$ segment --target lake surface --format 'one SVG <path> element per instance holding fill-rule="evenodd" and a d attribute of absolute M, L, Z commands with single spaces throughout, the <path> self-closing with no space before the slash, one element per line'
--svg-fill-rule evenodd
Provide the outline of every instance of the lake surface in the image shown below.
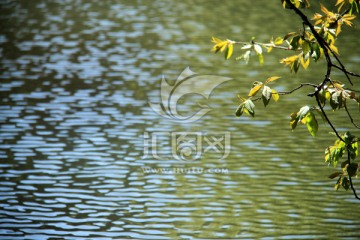
<path fill-rule="evenodd" d="M 278 61 L 289 53 L 276 51 L 265 55 L 265 65 L 260 67 L 255 58 L 248 65 L 232 60 L 224 61 L 224 57 L 210 52 L 212 36 L 248 41 L 255 35 L 257 41 L 267 42 L 271 36 L 281 36 L 290 31 L 296 31 L 302 23 L 291 12 L 282 10 L 279 2 L 265 1 L 86 1 L 78 0 L 20 1 L 0 0 L 1 13 L 0 52 L 0 144 L 0 239 L 7 239 L 152 239 L 358 239 L 360 235 L 359 203 L 350 191 L 334 190 L 335 181 L 326 177 L 335 170 L 325 165 L 324 149 L 334 141 L 328 126 L 321 124 L 318 136 L 313 139 L 303 125 L 292 132 L 289 126 L 289 115 L 305 104 L 314 104 L 314 99 L 305 96 L 314 89 L 300 90 L 297 94 L 281 97 L 278 103 L 271 102 L 267 109 L 257 102 L 255 119 L 248 117 L 236 118 L 234 113 L 239 103 L 237 95 L 246 96 L 252 83 L 277 75 L 283 76 L 272 87 L 279 90 L 290 90 L 302 82 L 321 82 L 324 74 L 321 64 L 292 76 Z M 178 109 L 180 116 L 190 116 L 206 105 L 212 110 L 196 121 L 186 123 L 160 116 L 149 105 L 161 103 L 160 88 L 163 76 L 172 84 L 187 67 L 200 76 L 207 75 L 232 78 L 213 89 L 208 99 L 199 95 L 189 94 L 180 99 Z M 339 40 L 344 63 L 355 71 L 360 61 L 358 44 L 359 28 L 351 32 L 345 31 L 343 38 Z M 337 126 L 348 127 L 346 115 L 340 112 L 330 114 Z M 356 178 L 353 184 L 360 185 Z"/>

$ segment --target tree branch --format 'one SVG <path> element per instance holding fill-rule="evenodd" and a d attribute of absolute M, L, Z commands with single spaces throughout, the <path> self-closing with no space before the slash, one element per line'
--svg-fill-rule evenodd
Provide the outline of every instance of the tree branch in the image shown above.
<path fill-rule="evenodd" d="M 285 0 L 290 7 L 302 20 L 304 25 L 307 25 L 314 36 L 319 45 L 324 51 L 325 58 L 327 63 L 327 67 L 326 74 L 324 80 L 320 84 L 316 86 L 314 93 L 309 94 L 309 96 L 315 96 L 316 101 L 325 119 L 332 129 L 336 135 L 338 139 L 339 139 L 343 142 L 345 142 L 338 132 L 335 127 L 330 120 L 324 110 L 323 106 L 322 106 L 319 98 L 319 94 L 324 85 L 328 82 L 332 82 L 330 78 L 332 67 L 336 68 L 343 72 L 347 78 L 350 84 L 353 85 L 349 75 L 353 76 L 360 77 L 360 75 L 355 73 L 349 72 L 342 63 L 338 57 L 330 47 L 328 43 L 320 35 L 315 29 L 314 25 L 310 22 L 305 14 L 300 10 L 289 0 Z M 349 180 L 351 188 L 356 199 L 360 200 L 353 185 L 351 176 L 349 174 Z M 352 123 L 357 127 L 352 118 L 345 104 L 345 109 Z M 340 66 L 333 64 L 329 52 L 334 57 Z M 347 146 L 348 159 L 349 165 L 351 160 L 349 146 Z"/>

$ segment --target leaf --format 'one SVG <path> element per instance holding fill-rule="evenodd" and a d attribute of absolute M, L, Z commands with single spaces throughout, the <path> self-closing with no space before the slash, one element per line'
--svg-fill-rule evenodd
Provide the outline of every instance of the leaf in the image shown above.
<path fill-rule="evenodd" d="M 280 63 L 284 63 L 287 66 L 289 66 L 291 71 L 293 71 L 296 64 L 297 66 L 298 62 L 298 60 L 297 62 L 299 56 L 298 55 L 295 55 L 288 57 L 281 60 Z M 297 71 L 296 69 L 295 73 Z"/>
<path fill-rule="evenodd" d="M 252 44 L 248 44 L 244 45 L 241 49 L 244 50 L 252 48 Z"/>
<path fill-rule="evenodd" d="M 286 40 L 291 37 L 298 35 L 296 32 L 289 32 L 291 33 L 287 33 L 283 38 L 283 40 Z"/>
<path fill-rule="evenodd" d="M 352 164 L 348 164 L 346 170 L 347 172 L 350 177 L 355 176 L 358 168 L 358 164 L 356 163 L 350 163 Z"/>
<path fill-rule="evenodd" d="M 271 93 L 271 88 L 267 86 L 264 86 L 262 93 L 262 99 L 265 107 L 267 106 L 271 98 L 272 92 Z"/>
<path fill-rule="evenodd" d="M 295 112 L 290 115 L 291 120 L 290 121 L 290 125 L 293 131 L 296 127 L 298 122 L 298 118 L 297 115 L 299 115 Z"/>
<path fill-rule="evenodd" d="M 308 113 L 310 111 L 310 107 L 306 105 L 307 106 L 303 106 L 302 109 L 301 107 L 298 113 L 297 114 L 297 115 L 299 119 L 303 119 Z"/>
<path fill-rule="evenodd" d="M 264 61 L 263 55 L 262 54 L 258 54 L 259 64 L 262 65 L 263 65 Z"/>
<path fill-rule="evenodd" d="M 255 113 L 254 110 L 255 106 L 253 102 L 249 99 L 247 99 L 244 103 L 245 110 L 244 108 L 244 110 L 253 117 L 254 117 Z"/>
<path fill-rule="evenodd" d="M 283 43 L 284 39 L 280 37 L 278 37 L 274 40 L 274 44 L 277 45 L 281 45 Z"/>
<path fill-rule="evenodd" d="M 299 59 L 296 59 L 296 60 L 292 66 L 291 65 L 291 70 L 292 70 L 296 73 L 297 73 L 300 65 Z"/>
<path fill-rule="evenodd" d="M 304 57 L 301 57 L 300 60 L 300 62 L 304 69 L 307 69 L 310 63 L 310 58 L 307 58 L 305 61 Z"/>
<path fill-rule="evenodd" d="M 311 45 L 312 49 L 312 57 L 314 58 L 315 62 L 320 59 L 321 55 L 322 55 L 321 50 L 318 44 L 316 43 L 315 43 Z"/>
<path fill-rule="evenodd" d="M 261 55 L 262 53 L 262 47 L 258 44 L 254 44 L 254 49 L 257 54 Z"/>
<path fill-rule="evenodd" d="M 334 54 L 339 55 L 338 49 L 334 44 L 330 44 L 329 46 L 333 53 L 336 53 Z"/>
<path fill-rule="evenodd" d="M 320 3 L 321 11 L 327 15 L 328 17 L 330 14 L 330 13 L 327 9 L 326 7 L 321 4 Z"/>
<path fill-rule="evenodd" d="M 233 44 L 229 43 L 231 44 L 228 44 L 228 46 L 225 52 L 225 60 L 227 60 L 232 56 L 233 50 Z"/>
<path fill-rule="evenodd" d="M 354 159 L 358 156 L 359 156 L 359 145 L 357 140 L 356 142 L 351 145 L 352 150 L 351 153 L 351 158 Z"/>
<path fill-rule="evenodd" d="M 302 48 L 303 53 L 305 54 L 310 52 L 311 51 L 311 47 L 308 41 L 303 41 L 301 46 Z"/>
<path fill-rule="evenodd" d="M 216 54 L 219 51 L 224 51 L 227 46 L 228 42 L 227 40 L 224 41 L 214 37 L 212 37 L 212 42 L 215 43 L 215 44 L 212 49 L 212 52 L 213 50 Z"/>
<path fill-rule="evenodd" d="M 325 162 L 328 162 L 330 165 L 332 162 L 335 168 L 338 162 L 345 152 L 345 143 L 338 139 L 339 140 L 336 140 L 333 146 L 330 146 L 325 149 Z"/>
<path fill-rule="evenodd" d="M 299 42 L 301 38 L 299 37 L 301 36 L 296 36 L 294 37 L 293 37 L 290 43 L 290 44 L 294 50 L 298 49 L 300 44 Z"/>
<path fill-rule="evenodd" d="M 343 172 L 339 171 L 337 172 L 335 172 L 329 175 L 328 177 L 331 179 L 333 179 L 343 174 Z"/>
<path fill-rule="evenodd" d="M 272 97 L 275 102 L 277 102 L 279 100 L 279 96 L 278 92 L 274 89 L 272 89 Z"/>
<path fill-rule="evenodd" d="M 244 110 L 244 103 L 241 103 L 236 110 L 235 113 L 236 116 L 239 117 L 243 114 Z"/>
<path fill-rule="evenodd" d="M 272 76 L 274 77 L 269 77 L 265 82 L 265 84 L 267 84 L 280 78 L 282 77 L 276 76 Z"/>
<path fill-rule="evenodd" d="M 259 90 L 260 90 L 263 85 L 262 83 L 258 82 L 256 85 L 254 84 L 248 95 L 250 97 L 255 96 Z"/>
<path fill-rule="evenodd" d="M 350 182 L 348 178 L 349 177 L 343 177 L 342 182 L 342 184 L 341 185 L 345 188 L 343 189 L 348 190 L 350 186 Z"/>
<path fill-rule="evenodd" d="M 315 137 L 318 130 L 318 123 L 315 117 L 315 116 L 311 110 L 307 115 L 306 118 L 306 125 L 308 129 L 308 130 L 313 137 Z"/>
<path fill-rule="evenodd" d="M 244 59 L 246 65 L 247 64 L 248 64 L 250 58 L 251 52 L 249 49 L 248 51 L 247 51 L 242 55 L 241 56 L 236 58 L 236 60 Z"/>

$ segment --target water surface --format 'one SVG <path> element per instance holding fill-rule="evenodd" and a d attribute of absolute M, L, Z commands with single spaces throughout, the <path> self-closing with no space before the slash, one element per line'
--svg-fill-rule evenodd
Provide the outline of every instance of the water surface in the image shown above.
<path fill-rule="evenodd" d="M 359 205 L 350 192 L 332 190 L 334 182 L 326 177 L 334 170 L 323 162 L 323 150 L 334 141 L 325 125 L 321 125 L 319 136 L 314 140 L 302 125 L 292 133 L 289 128 L 289 114 L 305 104 L 313 104 L 313 99 L 300 96 L 313 90 L 308 88 L 296 95 L 284 97 L 276 104 L 272 103 L 265 109 L 259 103 L 256 109 L 256 118 L 235 118 L 234 113 L 238 103 L 237 94 L 246 96 L 252 81 L 263 81 L 269 76 L 280 75 L 278 90 L 289 90 L 298 85 L 296 81 L 319 82 L 324 73 L 321 67 L 294 75 L 278 64 L 278 59 L 288 53 L 276 52 L 265 55 L 265 65 L 261 67 L 253 60 L 248 66 L 234 61 L 224 61 L 222 57 L 210 52 L 212 36 L 247 41 L 254 35 L 260 42 L 295 29 L 302 23 L 289 12 L 282 10 L 278 3 L 225 1 L 80 1 L 1 1 L 1 22 L 0 45 L 1 49 L 0 162 L 0 235 L 2 239 L 209 239 L 356 239 L 360 236 Z M 148 104 L 160 102 L 160 84 L 162 75 L 172 83 L 188 65 L 195 73 L 218 75 L 234 79 L 217 87 L 207 101 L 200 97 L 190 96 L 181 100 L 183 113 L 195 111 L 199 108 L 197 101 L 214 109 L 198 121 L 184 124 L 157 115 Z M 230 134 L 230 154 L 223 159 L 223 148 L 205 150 L 206 146 L 204 141 L 200 158 L 189 161 L 180 161 L 173 155 L 170 134 L 183 132 L 192 133 L 209 140 Z M 359 62 L 359 49 L 354 47 L 359 31 L 344 34 L 344 62 L 354 68 Z M 157 158 L 151 151 L 144 157 L 144 144 L 146 133 L 150 139 L 155 134 L 160 135 L 156 147 Z M 342 114 L 334 113 L 336 124 L 344 124 L 348 121 Z"/>

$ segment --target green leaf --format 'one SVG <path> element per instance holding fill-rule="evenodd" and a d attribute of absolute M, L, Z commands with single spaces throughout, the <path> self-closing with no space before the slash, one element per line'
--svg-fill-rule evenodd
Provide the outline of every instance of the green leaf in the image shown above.
<path fill-rule="evenodd" d="M 303 41 L 302 44 L 301 48 L 302 46 L 302 50 L 304 54 L 304 55 L 310 52 L 311 51 L 311 47 L 308 41 Z"/>
<path fill-rule="evenodd" d="M 290 43 L 290 44 L 294 50 L 297 50 L 299 48 L 299 44 L 300 36 L 296 36 L 294 37 L 293 37 Z"/>
<path fill-rule="evenodd" d="M 300 66 L 300 64 L 299 59 L 296 59 L 292 67 L 292 70 L 295 72 L 293 73 L 297 73 Z"/>
<path fill-rule="evenodd" d="M 313 112 L 310 111 L 306 116 L 306 125 L 308 129 L 308 130 L 313 137 L 315 137 L 318 130 L 318 123 Z"/>
<path fill-rule="evenodd" d="M 338 139 L 339 140 L 336 140 L 333 146 L 330 146 L 326 148 L 325 153 L 325 162 L 328 162 L 330 165 L 332 162 L 335 168 L 339 160 L 343 155 L 345 153 L 345 149 L 346 147 L 345 143 Z"/>
<path fill-rule="evenodd" d="M 236 117 L 240 117 L 243 113 L 244 111 L 244 103 L 241 103 L 238 107 L 235 112 Z"/>
<path fill-rule="evenodd" d="M 321 56 L 321 51 L 319 45 L 316 43 L 315 43 L 311 45 L 312 52 L 312 56 L 315 61 L 316 62 Z"/>
<path fill-rule="evenodd" d="M 296 127 L 298 122 L 299 117 L 298 119 L 297 115 L 299 115 L 295 112 L 290 115 L 291 120 L 290 121 L 290 125 L 293 131 Z"/>
<path fill-rule="evenodd" d="M 351 177 L 355 176 L 358 168 L 358 164 L 356 163 L 352 163 L 348 165 L 347 166 L 346 170 L 349 176 Z"/>
<path fill-rule="evenodd" d="M 351 159 L 355 159 L 359 154 L 359 150 L 358 141 L 357 141 L 352 144 L 350 146 L 348 150 L 349 150 L 350 156 Z"/>
<path fill-rule="evenodd" d="M 342 179 L 342 184 L 341 185 L 345 188 L 343 189 L 348 190 L 350 186 L 350 182 L 347 176 L 346 178 L 345 175 Z"/>

